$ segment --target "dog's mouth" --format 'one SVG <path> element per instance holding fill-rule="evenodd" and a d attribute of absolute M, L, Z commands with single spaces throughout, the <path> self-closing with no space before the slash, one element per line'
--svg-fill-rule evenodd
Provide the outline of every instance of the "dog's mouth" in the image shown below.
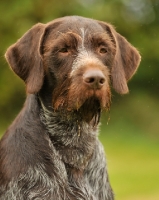
<path fill-rule="evenodd" d="M 71 95 L 70 97 L 67 105 L 67 109 L 70 110 L 74 109 L 77 110 L 82 110 L 82 112 L 97 111 L 98 109 L 105 110 L 109 110 L 111 102 L 111 94 L 109 88 L 106 90 L 88 90 L 82 91 L 81 89 L 80 95 L 76 95 L 76 91 L 74 94 L 74 99 Z"/>
<path fill-rule="evenodd" d="M 79 113 L 82 118 L 83 119 L 85 119 L 83 120 L 89 123 L 90 121 L 94 127 L 96 123 L 97 125 L 99 122 L 100 115 L 101 109 L 100 101 L 95 97 L 90 97 L 92 98 L 86 99 L 86 100 L 81 106 L 78 110 Z"/>
<path fill-rule="evenodd" d="M 62 112 L 75 113 L 78 115 L 79 115 L 80 120 L 87 121 L 85 122 L 90 123 L 94 126 L 99 123 L 100 116 L 101 110 L 103 110 L 108 111 L 110 108 L 110 92 L 105 92 L 98 90 L 100 91 L 92 91 L 88 93 L 88 90 L 83 96 L 81 91 L 80 95 L 81 94 L 80 96 L 76 96 L 76 93 L 74 93 L 74 96 L 70 98 L 61 98 L 61 102 L 59 98 L 58 102 L 57 100 L 53 106 L 54 110 L 57 110 Z M 68 99 L 68 101 L 65 100 Z"/>

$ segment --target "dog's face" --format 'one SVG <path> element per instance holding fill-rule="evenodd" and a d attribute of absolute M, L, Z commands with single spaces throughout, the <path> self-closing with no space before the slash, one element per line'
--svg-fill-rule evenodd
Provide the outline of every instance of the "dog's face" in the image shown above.
<path fill-rule="evenodd" d="M 38 93 L 44 86 L 44 80 L 49 91 L 51 91 L 52 99 L 52 105 L 54 109 L 58 109 L 64 107 L 68 110 L 77 110 L 84 106 L 92 108 L 109 108 L 110 102 L 110 86 L 112 85 L 117 92 L 123 94 L 128 92 L 127 82 L 134 74 L 140 62 L 140 56 L 137 50 L 127 42 L 127 40 L 117 33 L 113 27 L 106 23 L 81 17 L 65 17 L 63 18 L 57 19 L 47 24 L 38 24 L 34 26 L 16 43 L 9 48 L 6 54 L 6 57 L 13 71 L 25 81 L 28 94 L 29 93 Z"/>
<path fill-rule="evenodd" d="M 41 54 L 43 58 L 43 63 L 47 77 L 49 81 L 53 86 L 53 94 L 52 92 L 53 107 L 57 109 L 62 106 L 67 107 L 68 110 L 78 110 L 83 105 L 87 106 L 87 108 L 91 106 L 97 105 L 102 108 L 108 108 L 110 103 L 110 98 L 109 77 L 116 51 L 115 44 L 111 39 L 110 35 L 95 21 L 83 19 L 79 21 L 75 18 L 71 18 L 70 21 L 66 20 L 59 24 L 56 28 L 59 31 L 56 31 L 52 28 L 48 30 L 47 34 L 44 38 L 43 45 L 41 48 Z"/>

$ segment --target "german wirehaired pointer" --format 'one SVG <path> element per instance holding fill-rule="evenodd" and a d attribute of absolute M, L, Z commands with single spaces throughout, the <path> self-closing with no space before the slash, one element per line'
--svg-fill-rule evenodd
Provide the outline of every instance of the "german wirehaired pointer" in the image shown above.
<path fill-rule="evenodd" d="M 140 56 L 137 50 L 108 23 L 76 16 L 56 19 L 46 24 L 37 23 L 27 33 L 8 49 L 5 56 L 12 70 L 25 82 L 27 95 L 26 101 L 22 110 L 8 129 L 0 142 L 0 200 L 113 200 L 114 196 L 109 182 L 105 157 L 104 150 L 98 139 L 98 127 L 100 116 L 102 110 L 109 110 L 111 99 L 111 86 L 120 94 L 128 93 L 127 81 L 133 76 L 137 69 L 140 61 Z"/>

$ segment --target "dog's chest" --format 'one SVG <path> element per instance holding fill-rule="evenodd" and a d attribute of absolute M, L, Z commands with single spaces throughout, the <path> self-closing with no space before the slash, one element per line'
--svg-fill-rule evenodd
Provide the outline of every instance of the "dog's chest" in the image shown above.
<path fill-rule="evenodd" d="M 96 132 L 85 127 L 84 126 L 78 127 L 79 125 L 76 126 L 75 125 L 72 131 L 71 128 L 67 127 L 66 129 L 61 131 L 62 134 L 60 134 L 60 131 L 55 134 L 52 141 L 56 148 L 59 152 L 63 159 L 64 163 L 69 164 L 69 166 L 72 166 L 80 169 L 84 169 L 86 166 L 91 156 L 92 156 L 96 138 Z"/>
<path fill-rule="evenodd" d="M 85 122 L 81 121 L 76 118 L 73 119 L 69 117 L 64 117 L 56 113 L 43 112 L 41 116 L 43 122 L 50 136 L 50 138 L 57 151 L 58 151 L 62 159 L 62 160 L 65 164 L 78 169 L 84 169 L 86 166 L 93 153 L 94 148 L 97 136 L 97 131 L 98 133 L 97 127 L 93 127 L 89 125 Z"/>

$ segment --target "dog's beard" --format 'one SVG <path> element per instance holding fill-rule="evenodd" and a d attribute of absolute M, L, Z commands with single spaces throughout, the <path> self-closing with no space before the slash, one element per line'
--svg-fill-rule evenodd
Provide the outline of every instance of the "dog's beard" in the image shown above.
<path fill-rule="evenodd" d="M 89 94 L 87 98 L 76 98 L 76 101 L 72 101 L 72 100 L 69 102 L 68 107 L 67 109 L 69 110 L 74 109 L 72 110 L 77 110 L 85 121 L 89 122 L 93 119 L 95 121 L 99 121 L 99 119 L 98 119 L 100 115 L 101 110 L 106 110 L 106 111 L 110 109 L 110 93 L 105 96 L 103 96 L 99 90 L 98 92 L 100 93 L 92 92 L 95 94 Z"/>
<path fill-rule="evenodd" d="M 92 97 L 88 99 L 86 99 L 86 100 L 81 106 L 78 111 L 80 114 L 83 120 L 84 119 L 87 123 L 88 121 L 88 123 L 92 121 L 93 125 L 98 124 L 100 116 L 101 109 L 99 100 L 97 98 L 93 97 Z"/>
<path fill-rule="evenodd" d="M 99 120 L 101 110 L 106 110 L 107 112 L 110 108 L 111 102 L 111 95 L 110 88 L 105 88 L 103 87 L 102 89 L 98 90 L 89 89 L 85 87 L 69 87 L 69 89 L 68 90 L 65 86 L 65 90 L 61 90 L 61 94 L 56 96 L 58 97 L 53 99 L 53 109 L 56 110 L 63 112 L 76 113 L 85 121 L 89 123 L 90 122 L 97 123 Z"/>

